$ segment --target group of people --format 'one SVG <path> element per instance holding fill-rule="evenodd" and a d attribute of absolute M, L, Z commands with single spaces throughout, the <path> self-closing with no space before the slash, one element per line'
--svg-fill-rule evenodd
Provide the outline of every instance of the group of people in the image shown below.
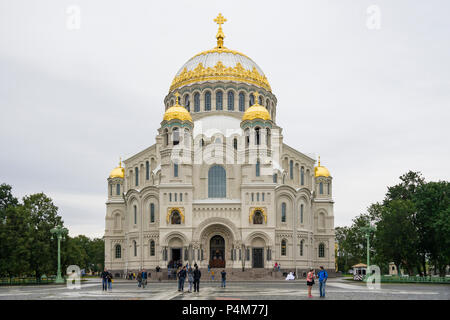
<path fill-rule="evenodd" d="M 145 288 L 145 287 L 147 284 L 148 274 L 145 268 L 138 272 L 136 279 L 138 283 L 138 287 L 140 287 Z"/>
<path fill-rule="evenodd" d="M 191 266 L 187 265 L 182 267 L 177 273 L 178 281 L 178 291 L 180 292 L 184 292 L 184 284 L 187 278 L 189 284 L 189 288 L 187 292 L 190 293 L 192 292 L 192 287 L 194 290 L 194 292 L 199 292 L 200 280 L 201 276 L 201 272 L 199 269 L 197 264 L 194 264 L 194 270 Z"/>
<path fill-rule="evenodd" d="M 325 290 L 326 282 L 328 278 L 328 274 L 322 265 L 321 267 L 320 265 L 320 269 L 317 275 L 315 275 L 314 271 L 315 270 L 311 268 L 306 277 L 308 289 L 308 297 L 311 298 L 313 297 L 311 293 L 312 288 L 315 283 L 315 279 L 316 277 L 319 281 L 319 290 L 320 296 L 321 298 L 325 298 Z"/>
<path fill-rule="evenodd" d="M 274 269 L 274 271 L 280 271 L 281 266 L 282 265 L 277 262 L 275 262 Z"/>
<path fill-rule="evenodd" d="M 101 274 L 102 282 L 102 291 L 112 290 L 112 286 L 113 278 L 112 274 L 106 269 L 108 268 L 104 268 L 104 270 Z"/>

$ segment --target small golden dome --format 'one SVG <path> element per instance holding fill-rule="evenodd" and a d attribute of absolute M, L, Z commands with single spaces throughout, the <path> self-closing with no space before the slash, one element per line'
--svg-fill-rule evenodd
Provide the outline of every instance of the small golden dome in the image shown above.
<path fill-rule="evenodd" d="M 119 166 L 113 169 L 110 174 L 109 178 L 124 178 L 124 169 L 121 165 L 121 161 L 120 159 Z"/>
<path fill-rule="evenodd" d="M 314 170 L 315 177 L 330 177 L 330 173 L 328 169 L 325 167 L 320 165 L 320 157 L 319 155 L 318 166 L 315 167 Z"/>
<path fill-rule="evenodd" d="M 179 104 L 179 93 L 177 92 L 175 93 L 176 99 L 176 104 L 173 106 L 167 109 L 164 115 L 163 120 L 168 121 L 175 119 L 177 119 L 183 121 L 191 121 L 192 123 L 192 118 L 188 110 L 184 107 L 180 105 Z"/>
<path fill-rule="evenodd" d="M 271 118 L 270 114 L 267 109 L 263 106 L 259 105 L 258 100 L 258 96 L 259 96 L 258 92 L 254 92 L 254 96 L 255 102 L 251 107 L 246 110 L 242 118 L 242 121 L 249 120 L 259 119 L 266 120 L 271 120 Z"/>

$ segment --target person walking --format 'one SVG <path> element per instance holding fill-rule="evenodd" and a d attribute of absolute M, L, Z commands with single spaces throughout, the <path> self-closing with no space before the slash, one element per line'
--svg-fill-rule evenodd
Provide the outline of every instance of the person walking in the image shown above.
<path fill-rule="evenodd" d="M 214 270 L 212 270 L 211 273 L 211 278 L 213 282 L 214 280 Z"/>
<path fill-rule="evenodd" d="M 279 263 L 275 262 L 274 269 L 274 271 L 278 271 L 278 264 Z"/>
<path fill-rule="evenodd" d="M 102 282 L 102 291 L 107 291 L 108 285 L 108 273 L 107 268 L 104 268 L 104 270 L 101 274 Z"/>
<path fill-rule="evenodd" d="M 314 279 L 314 271 L 311 267 L 309 272 L 308 272 L 306 280 L 307 280 L 308 292 L 308 297 L 311 298 L 313 297 L 311 293 L 312 286 L 313 286 L 315 282 Z"/>
<path fill-rule="evenodd" d="M 145 268 L 142 271 L 141 278 L 142 276 L 142 286 L 144 289 L 147 284 L 148 274 Z"/>
<path fill-rule="evenodd" d="M 138 283 L 138 287 L 140 288 L 142 284 L 142 273 L 143 272 L 139 271 L 137 273 L 136 279 Z"/>
<path fill-rule="evenodd" d="M 107 275 L 108 281 L 108 288 L 111 292 L 112 289 L 112 285 L 113 279 L 112 273 L 108 271 L 108 277 Z"/>
<path fill-rule="evenodd" d="M 224 270 L 222 270 L 221 274 L 221 278 L 222 282 L 221 283 L 221 287 L 224 288 L 226 287 L 226 271 Z"/>
<path fill-rule="evenodd" d="M 320 271 L 318 272 L 319 286 L 320 297 L 323 298 L 321 297 L 325 298 L 325 290 L 326 282 L 328 277 L 328 273 L 325 271 L 323 266 L 320 266 Z"/>
<path fill-rule="evenodd" d="M 194 272 L 194 292 L 199 292 L 199 285 L 201 276 L 201 272 L 198 268 L 198 266 L 196 266 Z"/>
<path fill-rule="evenodd" d="M 194 280 L 194 272 L 192 268 L 193 267 L 189 267 L 187 274 L 188 282 L 189 284 L 189 288 L 188 292 L 191 293 L 192 291 L 193 284 Z"/>
<path fill-rule="evenodd" d="M 178 290 L 179 291 L 183 292 L 184 290 L 184 284 L 186 276 L 186 267 L 183 267 L 178 273 L 178 277 L 179 281 Z"/>

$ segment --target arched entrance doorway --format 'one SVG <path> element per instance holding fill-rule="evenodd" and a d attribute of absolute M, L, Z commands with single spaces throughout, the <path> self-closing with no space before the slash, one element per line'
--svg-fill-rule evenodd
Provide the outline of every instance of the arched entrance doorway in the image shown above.
<path fill-rule="evenodd" d="M 225 266 L 225 241 L 223 237 L 219 235 L 216 235 L 211 238 L 210 243 L 210 258 L 209 263 L 210 267 L 215 268 L 224 268 Z"/>

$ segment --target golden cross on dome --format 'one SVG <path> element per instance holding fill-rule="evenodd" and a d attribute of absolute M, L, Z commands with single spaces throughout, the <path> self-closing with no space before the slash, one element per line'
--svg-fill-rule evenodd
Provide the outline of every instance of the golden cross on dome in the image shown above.
<path fill-rule="evenodd" d="M 219 25 L 219 29 L 216 36 L 217 40 L 217 48 L 223 48 L 223 40 L 225 36 L 222 30 L 222 29 L 221 25 L 227 21 L 227 20 L 225 17 L 224 18 L 220 12 L 219 15 L 213 20 Z"/>
<path fill-rule="evenodd" d="M 121 158 L 120 156 L 119 167 L 121 167 L 121 162 L 122 164 Z"/>
<path fill-rule="evenodd" d="M 176 98 L 176 105 L 180 104 L 179 103 L 179 97 L 180 95 L 178 91 L 176 92 L 174 93 L 176 94 L 174 94 Z"/>
<path fill-rule="evenodd" d="M 256 90 L 253 94 L 255 101 L 254 100 L 254 105 L 258 104 L 259 102 L 258 97 L 259 99 L 259 94 Z"/>
<path fill-rule="evenodd" d="M 320 154 L 318 157 L 318 165 L 320 168 Z"/>

